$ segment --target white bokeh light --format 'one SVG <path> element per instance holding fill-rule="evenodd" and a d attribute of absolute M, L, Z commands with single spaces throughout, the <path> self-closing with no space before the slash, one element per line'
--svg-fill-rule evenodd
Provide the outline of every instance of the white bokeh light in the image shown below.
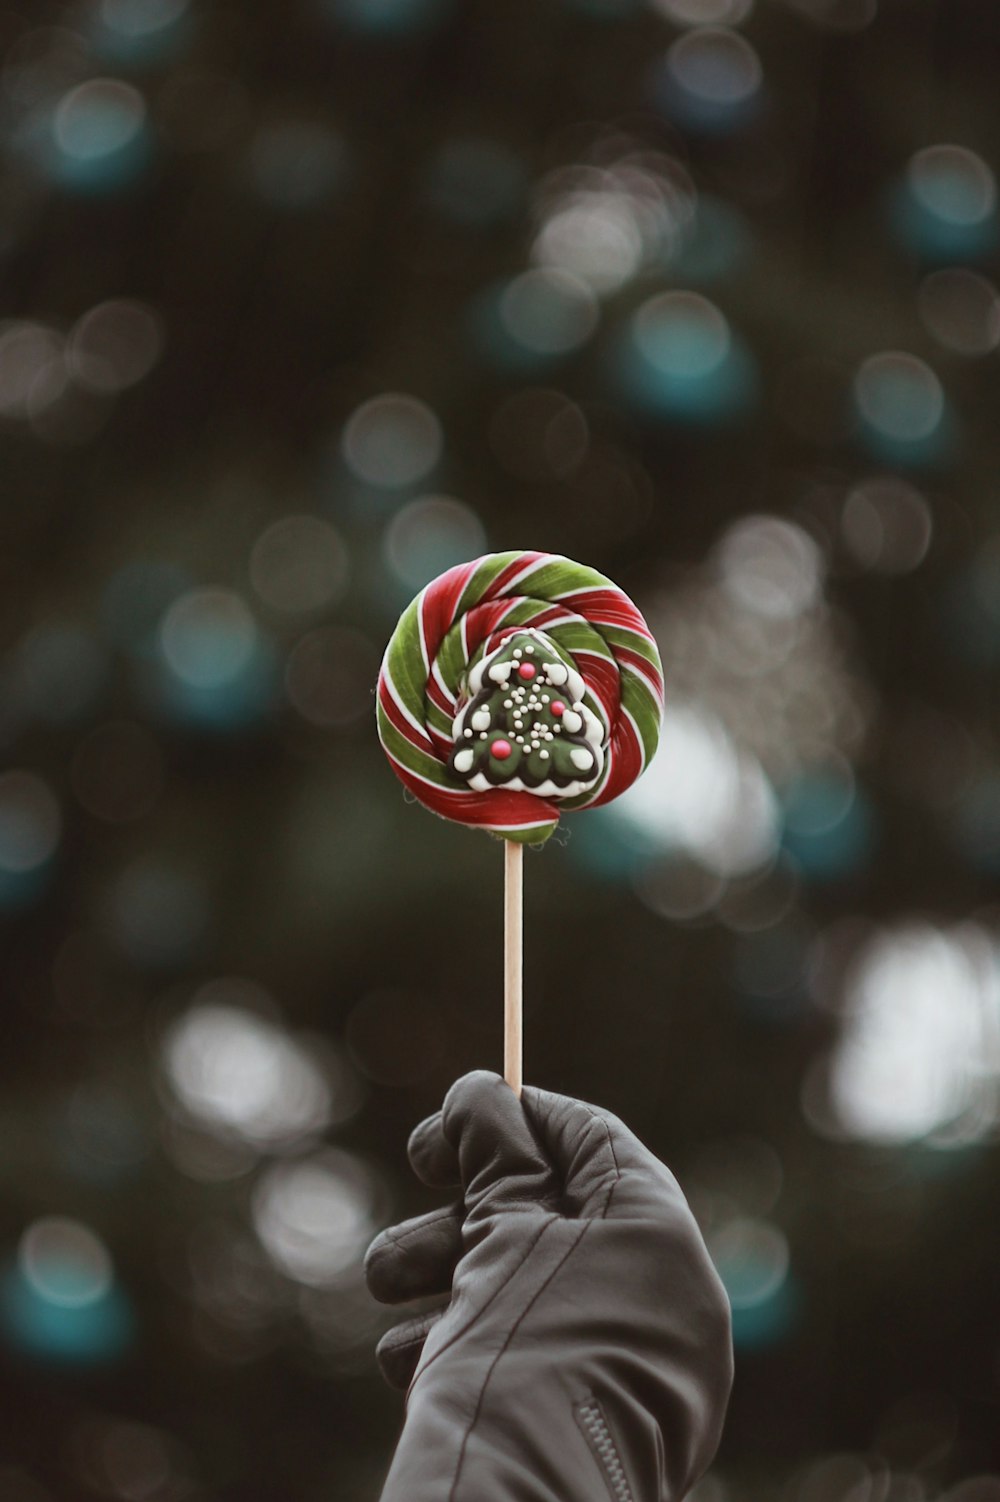
<path fill-rule="evenodd" d="M 303 1044 L 286 1032 L 279 1024 L 225 997 L 267 1001 L 248 983 L 213 983 L 197 994 L 191 1009 L 173 1023 L 163 1040 L 163 1064 L 174 1094 L 191 1116 L 206 1126 L 264 1149 L 280 1148 L 323 1130 L 332 1115 L 331 1087 L 323 1070 Z"/>
<path fill-rule="evenodd" d="M 700 706 L 674 703 L 666 716 L 657 753 L 645 775 L 615 801 L 616 816 L 653 844 L 686 852 L 718 876 L 735 876 L 757 869 L 774 855 L 778 838 L 777 804 L 769 783 L 755 757 L 739 749 L 719 721 Z"/>
<path fill-rule="evenodd" d="M 271 1168 L 261 1177 L 253 1197 L 253 1220 L 258 1237 L 271 1259 L 286 1275 L 308 1286 L 321 1287 L 335 1283 L 357 1266 L 376 1230 L 377 1187 L 370 1173 L 358 1159 L 338 1149 L 327 1149 L 309 1158 Z"/>
<path fill-rule="evenodd" d="M 724 535 L 717 550 L 717 560 L 724 586 L 743 606 L 762 616 L 777 618 L 795 617 L 814 606 L 822 595 L 823 561 L 818 547 L 800 527 L 774 516 L 751 515 L 735 523 Z"/>
<path fill-rule="evenodd" d="M 864 946 L 847 978 L 845 1031 L 829 1062 L 829 1095 L 835 1120 L 846 1135 L 893 1145 L 937 1136 L 942 1144 L 973 1140 L 994 1124 L 1000 1064 L 1000 974 L 996 941 L 973 923 L 947 929 L 916 923 L 877 935 Z"/>

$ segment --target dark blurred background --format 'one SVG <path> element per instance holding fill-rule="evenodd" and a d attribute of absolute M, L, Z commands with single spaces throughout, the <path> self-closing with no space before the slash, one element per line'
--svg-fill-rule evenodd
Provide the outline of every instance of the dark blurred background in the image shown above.
<path fill-rule="evenodd" d="M 549 548 L 604 569 L 636 598 L 659 638 L 669 691 L 661 756 L 614 807 L 571 817 L 526 867 L 527 1078 L 615 1109 L 677 1170 L 734 1302 L 738 1376 L 726 1438 L 699 1502 L 999 1502 L 1000 763 L 995 716 L 1000 630 L 998 214 L 1000 7 L 982 0 L 99 0 L 26 3 L 0 11 L 0 449 L 2 1095 L 0 1099 L 0 1499 L 374 1500 L 402 1412 L 376 1375 L 372 1347 L 387 1318 L 365 1295 L 359 1260 L 376 1228 L 432 1203 L 405 1168 L 405 1135 L 467 1067 L 500 1067 L 501 856 L 497 844 L 407 804 L 375 739 L 372 690 L 383 645 L 408 598 L 443 567 L 494 548 Z"/>

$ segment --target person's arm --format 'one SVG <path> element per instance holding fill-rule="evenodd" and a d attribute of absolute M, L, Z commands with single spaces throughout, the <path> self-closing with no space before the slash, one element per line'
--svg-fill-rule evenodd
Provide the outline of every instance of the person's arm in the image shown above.
<path fill-rule="evenodd" d="M 409 1152 L 414 1171 L 429 1185 L 461 1187 L 461 1202 L 384 1231 L 370 1247 L 365 1268 L 373 1296 L 389 1304 L 433 1294 L 451 1295 L 444 1310 L 403 1322 L 384 1337 L 377 1352 L 383 1372 L 394 1385 L 408 1389 L 406 1419 L 380 1502 L 677 1502 L 713 1459 L 733 1378 L 729 1306 L 693 1217 L 673 1176 L 614 1115 L 578 1101 L 526 1086 L 521 1102 L 497 1075 L 477 1071 L 456 1082 L 439 1111 L 413 1131 Z"/>

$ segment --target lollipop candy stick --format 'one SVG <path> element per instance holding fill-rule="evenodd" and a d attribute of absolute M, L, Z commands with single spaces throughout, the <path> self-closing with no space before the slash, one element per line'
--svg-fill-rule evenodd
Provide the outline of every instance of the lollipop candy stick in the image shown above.
<path fill-rule="evenodd" d="M 505 852 L 505 989 L 504 1028 L 504 1077 L 517 1096 L 521 1095 L 522 1081 L 522 845 L 508 840 L 504 842 Z"/>
<path fill-rule="evenodd" d="M 655 753 L 663 708 L 663 673 L 655 640 L 634 602 L 607 576 L 561 555 L 528 550 L 491 554 L 455 566 L 429 582 L 402 614 L 385 651 L 377 688 L 378 735 L 395 773 L 412 795 L 433 813 L 502 838 L 505 844 L 505 1079 L 519 1096 L 522 1082 L 522 846 L 544 844 L 559 826 L 560 814 L 608 804 L 639 777 Z"/>

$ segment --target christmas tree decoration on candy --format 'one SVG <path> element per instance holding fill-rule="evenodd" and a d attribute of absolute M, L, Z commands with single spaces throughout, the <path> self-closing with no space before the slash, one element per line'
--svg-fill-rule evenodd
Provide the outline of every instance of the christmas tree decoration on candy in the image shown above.
<path fill-rule="evenodd" d="M 505 839 L 505 1078 L 519 1094 L 521 1081 L 521 849 L 525 843 L 539 845 L 552 836 L 562 812 L 603 805 L 625 791 L 650 763 L 658 740 L 663 703 L 662 671 L 657 647 L 641 614 L 625 593 L 599 572 L 561 556 L 530 551 L 493 554 L 453 568 L 429 583 L 405 610 L 388 645 L 378 680 L 377 715 L 380 739 L 397 777 L 425 806 L 440 815 Z"/>

